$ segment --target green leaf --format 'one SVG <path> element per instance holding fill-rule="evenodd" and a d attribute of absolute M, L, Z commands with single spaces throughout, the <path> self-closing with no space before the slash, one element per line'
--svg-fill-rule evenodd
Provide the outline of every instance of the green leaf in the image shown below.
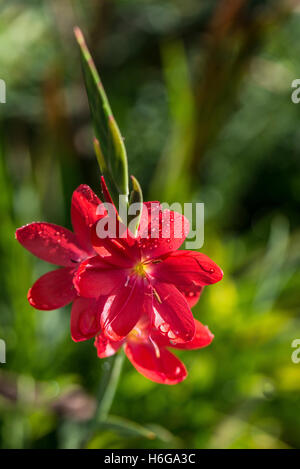
<path fill-rule="evenodd" d="M 143 437 L 149 439 L 155 439 L 156 435 L 153 431 L 140 425 L 140 424 L 134 422 L 127 419 L 115 416 L 109 416 L 105 422 L 101 423 L 101 428 L 103 428 L 117 431 L 119 433 L 131 436 Z"/>
<path fill-rule="evenodd" d="M 133 187 L 131 192 L 130 195 L 129 203 L 129 207 L 133 204 L 138 204 L 138 215 L 134 214 L 130 215 L 129 213 L 128 218 L 128 224 L 134 220 L 135 220 L 134 224 L 134 228 L 132 231 L 135 235 L 139 225 L 142 212 L 143 199 L 143 195 L 141 187 L 137 179 L 133 176 L 131 176 L 132 186 Z"/>
<path fill-rule="evenodd" d="M 106 177 L 108 185 L 115 203 L 118 203 L 118 196 L 121 194 L 128 196 L 128 168 L 126 151 L 123 139 L 117 124 L 115 120 L 107 97 L 100 78 L 91 55 L 87 47 L 83 34 L 79 28 L 75 26 L 74 33 L 80 48 L 85 83 L 95 134 L 97 139 L 95 149 L 101 172 Z"/>
<path fill-rule="evenodd" d="M 154 423 L 150 423 L 152 424 L 147 424 L 146 427 L 155 434 L 157 438 L 166 443 L 169 443 L 176 444 L 180 445 L 180 440 L 168 430 L 162 426 L 158 424 Z"/>

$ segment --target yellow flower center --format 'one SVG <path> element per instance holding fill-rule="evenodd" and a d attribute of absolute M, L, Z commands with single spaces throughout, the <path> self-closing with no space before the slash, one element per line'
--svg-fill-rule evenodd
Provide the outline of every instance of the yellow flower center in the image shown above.
<path fill-rule="evenodd" d="M 138 276 L 145 277 L 146 271 L 145 267 L 146 267 L 143 263 L 139 263 L 134 267 L 134 271 Z"/>

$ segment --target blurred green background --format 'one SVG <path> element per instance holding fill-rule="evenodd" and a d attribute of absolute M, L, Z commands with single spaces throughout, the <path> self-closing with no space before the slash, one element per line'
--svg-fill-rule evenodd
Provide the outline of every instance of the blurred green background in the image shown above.
<path fill-rule="evenodd" d="M 7 104 L 0 104 L 0 246 L 1 258 L 0 337 L 7 343 L 7 364 L 0 364 L 0 448 L 75 448 L 86 421 L 93 413 L 98 384 L 103 368 L 91 341 L 76 344 L 71 341 L 69 330 L 69 309 L 39 312 L 30 307 L 26 299 L 27 290 L 37 278 L 52 267 L 28 254 L 14 239 L 15 228 L 32 221 L 44 220 L 70 227 L 70 202 L 72 191 L 81 183 L 87 183 L 99 194 L 99 173 L 92 146 L 93 135 L 78 51 L 72 29 L 76 23 L 83 29 L 126 143 L 130 170 L 141 182 L 146 200 L 205 202 L 205 243 L 202 250 L 223 268 L 225 275 L 220 284 L 206 288 L 193 313 L 216 334 L 213 344 L 205 350 L 178 353 L 190 371 L 187 380 L 173 387 L 159 385 L 145 379 L 126 360 L 111 413 L 142 425 L 125 429 L 119 424 L 100 427 L 87 446 L 98 448 L 300 448 L 300 366 L 291 362 L 292 341 L 300 337 L 299 302 L 300 275 L 298 267 L 300 255 L 299 203 L 300 199 L 300 106 L 291 102 L 291 82 L 300 76 L 300 2 L 287 0 L 163 0 L 20 1 L 10 0 L 0 5 L 0 78 L 6 80 Z"/>

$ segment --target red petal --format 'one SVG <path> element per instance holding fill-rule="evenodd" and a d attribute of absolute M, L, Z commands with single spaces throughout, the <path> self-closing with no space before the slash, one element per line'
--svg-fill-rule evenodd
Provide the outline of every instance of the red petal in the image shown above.
<path fill-rule="evenodd" d="M 204 287 L 194 287 L 190 289 L 183 289 L 178 286 L 177 285 L 178 290 L 184 295 L 187 302 L 190 308 L 191 308 L 197 304 L 202 293 Z"/>
<path fill-rule="evenodd" d="M 124 225 L 113 217 L 108 216 L 100 220 L 93 226 L 91 239 L 94 250 L 98 253 L 98 255 L 104 258 L 109 253 L 111 263 L 123 267 L 129 267 L 131 266 L 140 259 L 140 254 L 136 240 L 132 238 L 129 231 Z M 98 222 L 102 224 L 101 225 L 102 228 L 105 223 L 109 228 L 105 228 L 103 236 L 99 236 L 99 228 Z M 103 237 L 107 230 L 111 231 L 106 236 L 108 237 Z M 102 253 L 105 248 L 106 254 Z M 120 237 L 116 236 L 120 233 Z"/>
<path fill-rule="evenodd" d="M 212 341 L 214 337 L 214 336 L 210 331 L 207 326 L 205 326 L 200 322 L 197 320 L 195 320 L 196 332 L 194 337 L 192 341 L 185 343 L 172 345 L 172 348 L 173 347 L 181 349 L 190 349 L 188 350 L 202 348 L 208 346 Z"/>
<path fill-rule="evenodd" d="M 118 213 L 111 196 L 108 189 L 104 176 L 101 176 L 100 181 L 103 195 L 105 202 L 110 204 L 113 205 L 115 213 L 118 215 Z"/>
<path fill-rule="evenodd" d="M 180 360 L 171 353 L 163 348 L 155 349 L 151 344 L 132 341 L 129 341 L 125 346 L 125 352 L 128 358 L 136 369 L 144 376 L 149 379 L 158 383 L 171 385 L 179 383 L 186 378 L 187 374 L 185 367 Z"/>
<path fill-rule="evenodd" d="M 126 287 L 122 287 L 116 295 L 109 298 L 101 316 L 101 326 L 106 336 L 110 338 L 111 340 L 116 341 L 123 339 L 132 330 L 143 313 L 143 304 L 145 293 L 145 289 L 143 280 L 137 279 L 129 283 Z"/>
<path fill-rule="evenodd" d="M 180 250 L 182 251 L 173 252 L 161 262 L 151 265 L 151 275 L 160 281 L 174 284 L 178 288 L 183 290 L 187 289 L 187 290 L 191 289 L 195 286 L 202 286 L 215 283 L 221 280 L 223 276 L 223 273 L 219 266 L 212 261 L 209 257 L 201 253 L 194 251 Z"/>
<path fill-rule="evenodd" d="M 95 344 L 94 344 L 97 349 L 97 354 L 99 358 L 103 358 L 111 356 L 115 354 L 123 344 L 123 341 L 120 341 L 114 342 L 110 340 L 102 333 L 101 333 L 96 337 L 95 342 Z"/>
<path fill-rule="evenodd" d="M 166 335 L 164 336 L 157 331 L 156 329 L 152 329 L 150 333 L 151 340 L 159 347 L 171 347 L 181 349 L 185 349 L 189 350 L 202 348 L 207 346 L 213 341 L 214 335 L 210 331 L 207 326 L 202 325 L 199 321 L 195 320 L 195 328 L 196 330 L 194 338 L 191 341 L 183 343 L 176 343 L 171 339 L 169 339 Z"/>
<path fill-rule="evenodd" d="M 97 298 L 101 295 L 106 295 L 113 294 L 114 291 L 119 289 L 125 284 L 128 273 L 128 271 L 112 265 L 102 259 L 98 256 L 91 258 L 80 264 L 80 266 L 74 279 L 74 284 L 79 294 L 84 297 L 89 298 Z"/>
<path fill-rule="evenodd" d="M 91 228 L 100 217 L 96 213 L 98 207 L 101 203 L 100 199 L 96 195 L 88 185 L 80 185 L 73 193 L 71 209 L 71 215 L 73 228 L 79 242 L 85 251 L 91 255 L 96 255 L 91 244 Z"/>
<path fill-rule="evenodd" d="M 136 258 L 135 248 L 132 253 L 129 252 L 131 248 L 136 244 L 136 240 L 134 236 L 127 227 L 122 221 L 120 216 L 108 190 L 105 179 L 102 175 L 101 177 L 101 185 L 104 199 L 106 203 L 110 204 L 113 209 L 109 211 L 107 219 L 114 220 L 115 225 L 113 224 L 111 225 L 115 227 L 115 233 L 110 233 L 109 238 L 115 241 L 119 241 L 117 243 L 127 250 L 128 250 L 127 255 L 129 256 L 134 253 L 134 258 Z M 114 247 L 109 245 L 107 246 L 112 248 Z M 96 244 L 97 248 L 99 246 Z"/>
<path fill-rule="evenodd" d="M 160 333 L 169 337 L 175 343 L 187 342 L 193 339 L 195 332 L 195 325 L 192 313 L 184 296 L 178 291 L 176 287 L 170 284 L 158 283 L 158 282 L 154 284 L 153 307 L 154 312 L 153 317 L 154 326 L 158 329 Z"/>
<path fill-rule="evenodd" d="M 52 310 L 63 307 L 72 301 L 77 296 L 76 291 L 73 285 L 73 281 L 74 269 L 66 268 L 62 268 L 47 273 L 38 279 L 31 288 L 28 293 L 28 300 L 31 305 L 37 309 L 42 310 Z"/>
<path fill-rule="evenodd" d="M 143 259 L 149 259 L 156 258 L 176 250 L 182 245 L 189 231 L 189 222 L 184 216 L 176 212 L 166 210 L 162 211 L 159 205 L 155 206 L 152 202 L 153 211 L 152 211 L 147 229 L 140 233 L 139 243 Z"/>
<path fill-rule="evenodd" d="M 148 238 L 151 232 L 151 216 L 159 215 L 158 214 L 158 213 L 161 209 L 161 204 L 157 201 L 149 201 L 143 203 L 142 211 L 139 225 L 138 229 L 137 236 L 138 237 Z"/>
<path fill-rule="evenodd" d="M 74 267 L 76 263 L 81 261 L 86 258 L 86 254 L 81 248 L 78 243 L 75 235 L 69 230 L 54 224 L 46 223 L 31 223 L 16 230 L 16 237 L 20 244 L 33 254 L 41 259 L 54 264 L 69 267 Z"/>
<path fill-rule="evenodd" d="M 100 330 L 100 315 L 106 298 L 100 298 L 98 301 L 89 299 L 81 298 L 77 298 L 74 302 L 72 307 L 71 314 L 71 331 L 72 339 L 76 342 L 86 340 L 96 336 L 96 335 Z"/>

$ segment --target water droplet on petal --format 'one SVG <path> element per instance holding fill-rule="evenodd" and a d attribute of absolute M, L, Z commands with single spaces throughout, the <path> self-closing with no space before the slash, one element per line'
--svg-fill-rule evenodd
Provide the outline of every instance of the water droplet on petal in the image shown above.
<path fill-rule="evenodd" d="M 164 323 L 160 325 L 159 328 L 160 332 L 162 332 L 164 334 L 168 333 L 169 329 L 169 325 L 166 323 Z"/>
<path fill-rule="evenodd" d="M 176 337 L 176 336 L 172 330 L 169 330 L 167 336 L 168 334 L 168 338 L 171 339 L 175 339 Z"/>
<path fill-rule="evenodd" d="M 203 265 L 203 264 L 198 263 L 198 264 L 202 270 L 210 274 L 212 274 L 216 271 L 212 268 L 207 268 L 204 266 Z"/>

